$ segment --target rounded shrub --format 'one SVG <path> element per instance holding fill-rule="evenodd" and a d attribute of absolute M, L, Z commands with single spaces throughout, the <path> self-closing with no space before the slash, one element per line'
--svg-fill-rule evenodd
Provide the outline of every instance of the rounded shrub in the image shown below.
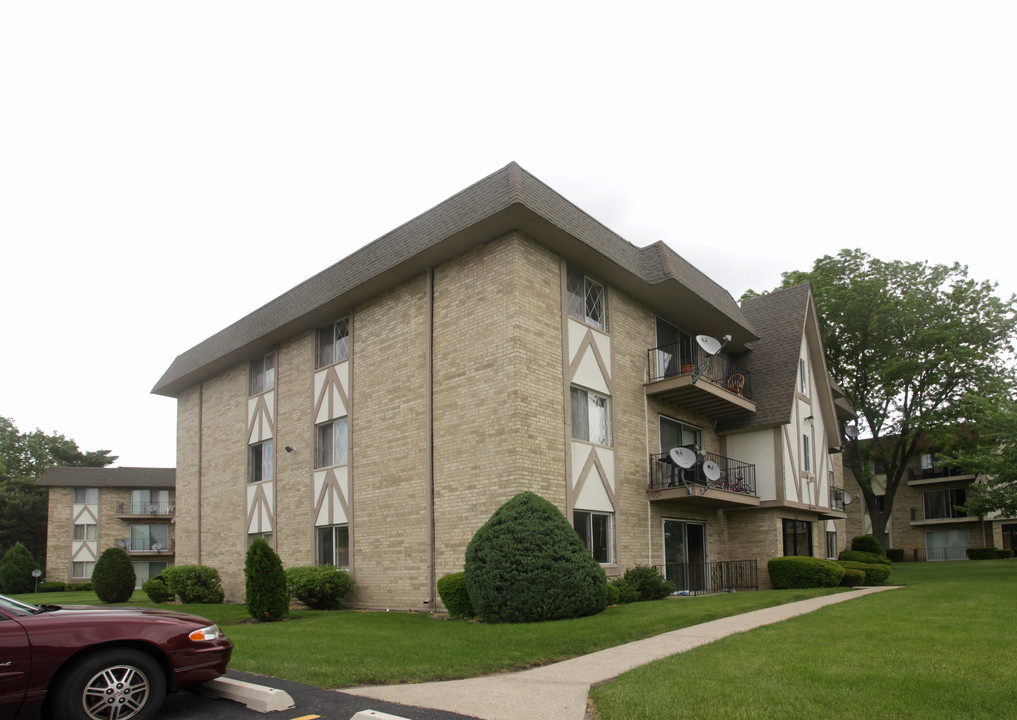
<path fill-rule="evenodd" d="M 616 604 L 625 604 L 639 602 L 641 599 L 638 588 L 629 582 L 623 577 L 615 577 L 608 584 L 614 588 L 617 594 Z"/>
<path fill-rule="evenodd" d="M 839 561 L 839 565 L 846 569 L 853 569 L 862 571 L 865 575 L 864 585 L 878 585 L 883 583 L 888 577 L 891 571 L 891 567 L 885 564 L 868 563 L 864 563 L 849 561 Z"/>
<path fill-rule="evenodd" d="M 136 577 L 132 562 L 124 549 L 117 547 L 112 547 L 106 549 L 96 561 L 91 578 L 92 588 L 100 600 L 105 603 L 123 603 L 128 601 L 132 595 L 135 587 Z"/>
<path fill-rule="evenodd" d="M 863 551 L 849 550 L 842 550 L 838 559 L 846 561 L 891 565 L 892 561 L 887 557 Z"/>
<path fill-rule="evenodd" d="M 1014 549 L 994 549 L 993 556 L 994 559 L 1010 559 L 1014 557 Z"/>
<path fill-rule="evenodd" d="M 888 559 L 892 562 L 903 562 L 905 552 L 903 548 L 891 548 L 886 550 L 886 555 Z"/>
<path fill-rule="evenodd" d="M 885 551 L 878 539 L 871 535 L 862 535 L 852 538 L 850 550 L 867 552 L 882 556 L 885 556 Z"/>
<path fill-rule="evenodd" d="M 164 569 L 161 575 L 171 593 L 183 603 L 218 604 L 224 601 L 224 593 L 219 575 L 216 569 L 208 566 L 198 565 L 177 565 Z"/>
<path fill-rule="evenodd" d="M 840 584 L 844 574 L 844 568 L 835 562 L 819 558 L 804 556 L 785 556 L 774 558 L 768 561 L 768 567 L 771 583 L 774 589 L 829 587 L 834 587 Z"/>
<path fill-rule="evenodd" d="M 973 560 L 993 559 L 995 550 L 993 547 L 969 547 L 965 550 L 967 558 Z"/>
<path fill-rule="evenodd" d="M 276 621 L 287 615 L 289 610 L 289 593 L 286 576 L 279 557 L 261 536 L 253 541 L 248 549 L 245 564 L 245 603 L 251 617 L 264 622 Z"/>
<path fill-rule="evenodd" d="M 844 568 L 844 575 L 840 583 L 841 586 L 851 587 L 862 586 L 865 582 L 866 576 L 864 571 L 862 570 L 850 568 Z"/>
<path fill-rule="evenodd" d="M 0 560 L 0 591 L 11 594 L 32 593 L 35 588 L 35 580 L 31 573 L 38 568 L 29 550 L 19 541 L 14 544 L 3 556 Z"/>
<path fill-rule="evenodd" d="M 620 603 L 620 591 L 616 584 L 609 581 L 606 586 L 607 600 L 606 599 L 607 605 L 616 605 Z"/>
<path fill-rule="evenodd" d="M 665 579 L 657 569 L 649 566 L 638 565 L 627 570 L 622 577 L 625 584 L 631 586 L 638 595 L 638 599 L 644 601 L 661 599 L 669 596 L 676 591 L 675 585 Z"/>
<path fill-rule="evenodd" d="M 170 591 L 165 581 L 161 575 L 157 575 L 142 584 L 142 589 L 153 603 L 164 603 L 173 600 L 174 596 Z"/>
<path fill-rule="evenodd" d="M 62 592 L 66 589 L 74 590 L 77 586 L 69 586 L 62 582 L 52 581 L 54 582 L 41 582 L 38 587 L 39 592 Z"/>
<path fill-rule="evenodd" d="M 477 531 L 467 547 L 465 558 L 465 576 L 470 601 L 478 617 L 486 622 L 528 622 L 583 617 L 601 612 L 606 606 L 605 573 L 560 511 L 548 501 L 531 492 L 523 492 L 507 502 Z"/>
<path fill-rule="evenodd" d="M 336 610 L 341 608 L 342 600 L 352 587 L 353 583 L 347 572 L 326 564 L 319 566 L 300 566 L 286 569 L 285 574 L 289 596 L 314 610 Z"/>
<path fill-rule="evenodd" d="M 464 571 L 443 576 L 437 581 L 437 590 L 444 606 L 451 617 L 461 619 L 475 618 L 475 613 L 469 598 Z"/>

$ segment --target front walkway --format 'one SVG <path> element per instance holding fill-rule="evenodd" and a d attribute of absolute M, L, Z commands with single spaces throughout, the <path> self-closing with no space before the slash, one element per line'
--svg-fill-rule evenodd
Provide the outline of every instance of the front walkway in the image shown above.
<path fill-rule="evenodd" d="M 678 630 L 553 664 L 523 671 L 461 680 L 405 685 L 348 687 L 343 692 L 395 703 L 439 709 L 490 720 L 583 720 L 586 713 L 588 692 L 591 686 L 608 681 L 633 668 L 709 643 L 726 636 L 785 620 L 830 605 L 894 588 L 890 586 L 858 588 L 854 590 L 745 613 Z"/>

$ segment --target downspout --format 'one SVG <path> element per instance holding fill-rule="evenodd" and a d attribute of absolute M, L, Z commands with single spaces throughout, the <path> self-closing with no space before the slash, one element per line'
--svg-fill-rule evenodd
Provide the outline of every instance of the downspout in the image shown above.
<path fill-rule="evenodd" d="M 424 603 L 432 610 L 436 608 L 436 570 L 434 492 L 434 428 L 433 405 L 433 344 L 434 322 L 434 267 L 429 267 L 427 273 L 427 291 L 428 305 L 426 323 L 427 346 L 425 356 L 426 388 L 426 436 L 427 448 L 425 501 L 427 506 L 427 525 L 426 529 L 427 539 L 427 598 Z"/>
<path fill-rule="evenodd" d="M 198 435 L 197 480 L 197 506 L 196 513 L 197 525 L 196 529 L 197 543 L 197 564 L 202 565 L 201 546 L 201 539 L 202 535 L 201 526 L 202 490 L 203 422 L 203 381 L 199 381 L 198 392 Z"/>

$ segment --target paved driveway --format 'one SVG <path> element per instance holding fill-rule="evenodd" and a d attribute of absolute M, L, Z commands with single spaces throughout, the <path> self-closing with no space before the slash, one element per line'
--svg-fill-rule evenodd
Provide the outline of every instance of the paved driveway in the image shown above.
<path fill-rule="evenodd" d="M 182 691 L 169 696 L 156 720 L 292 720 L 317 716 L 324 720 L 348 720 L 359 711 L 370 709 L 387 713 L 411 720 L 467 720 L 469 716 L 438 710 L 419 708 L 387 702 L 275 679 L 229 670 L 227 677 L 277 688 L 285 691 L 293 698 L 295 705 L 294 709 L 264 714 L 248 709 L 241 704 L 227 700 L 206 698 L 194 691 Z"/>

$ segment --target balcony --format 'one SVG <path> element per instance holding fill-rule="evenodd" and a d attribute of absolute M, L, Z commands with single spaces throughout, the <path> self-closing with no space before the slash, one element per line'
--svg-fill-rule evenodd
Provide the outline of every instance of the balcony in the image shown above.
<path fill-rule="evenodd" d="M 978 475 L 961 468 L 944 465 L 936 465 L 918 470 L 908 467 L 908 485 L 924 485 L 968 479 L 974 480 Z"/>
<path fill-rule="evenodd" d="M 758 507 L 760 503 L 755 487 L 755 466 L 711 453 L 700 453 L 700 461 L 690 468 L 681 468 L 673 463 L 668 453 L 650 455 L 650 478 L 647 493 L 651 500 L 672 500 L 707 508 Z M 703 470 L 704 461 L 713 461 L 720 469 L 720 476 L 715 482 L 708 479 Z"/>
<path fill-rule="evenodd" d="M 752 560 L 700 563 L 673 563 L 654 566 L 668 581 L 674 583 L 678 592 L 696 595 L 726 592 L 738 592 L 759 589 L 757 560 Z"/>
<path fill-rule="evenodd" d="M 130 556 L 141 555 L 155 555 L 162 556 L 173 555 L 175 544 L 173 539 L 160 541 L 150 538 L 119 538 L 114 541 L 116 547 L 123 548 Z"/>
<path fill-rule="evenodd" d="M 695 385 L 691 381 L 704 360 L 698 350 L 690 352 L 684 344 L 676 343 L 648 350 L 648 382 L 645 388 L 645 395 L 680 405 L 684 408 L 715 418 L 730 417 L 756 411 L 756 406 L 752 399 L 752 383 L 750 373 L 725 357 L 719 355 L 704 359 L 707 366 Z"/>
<path fill-rule="evenodd" d="M 175 513 L 175 505 L 166 503 L 140 502 L 118 502 L 116 506 L 116 516 L 123 518 L 129 518 L 146 517 L 152 519 L 161 519 L 172 518 Z"/>
<path fill-rule="evenodd" d="M 915 526 L 946 524 L 960 524 L 972 522 L 977 522 L 979 518 L 976 516 L 970 516 L 962 511 L 955 508 L 956 507 L 937 508 L 932 517 L 927 517 L 927 513 L 921 508 L 913 506 L 910 510 L 910 525 Z"/>
<path fill-rule="evenodd" d="M 831 487 L 830 506 L 829 510 L 824 510 L 820 512 L 819 519 L 847 519 L 845 497 L 845 492 L 843 488 L 835 487 Z"/>

